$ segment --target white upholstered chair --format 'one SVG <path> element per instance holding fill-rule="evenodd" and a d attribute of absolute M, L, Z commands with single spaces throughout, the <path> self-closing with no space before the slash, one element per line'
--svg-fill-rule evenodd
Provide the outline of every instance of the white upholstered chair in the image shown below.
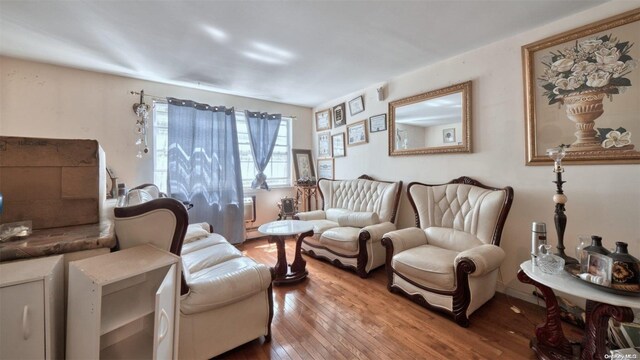
<path fill-rule="evenodd" d="M 414 182 L 408 185 L 407 192 L 416 216 L 416 227 L 397 230 L 385 234 L 382 241 L 387 250 L 386 263 L 389 291 L 401 294 L 423 306 L 449 313 L 460 326 L 467 327 L 472 313 L 494 296 L 499 268 L 505 257 L 505 252 L 499 247 L 503 228 L 513 199 L 512 187 L 498 188 L 488 187 L 468 177 L 461 177 L 446 184 L 430 185 Z"/>
<path fill-rule="evenodd" d="M 366 278 L 371 270 L 383 265 L 385 261 L 385 250 L 381 243 L 382 234 L 396 229 L 395 220 L 402 186 L 402 182 L 377 181 L 363 174 L 359 179 L 349 180 L 341 180 L 319 179 L 318 188 L 323 200 L 323 210 L 298 213 L 295 218 L 312 222 L 314 226 L 314 235 L 303 239 L 301 246 L 303 252 L 311 257 L 327 260 L 338 267 L 353 270 L 362 278 Z"/>

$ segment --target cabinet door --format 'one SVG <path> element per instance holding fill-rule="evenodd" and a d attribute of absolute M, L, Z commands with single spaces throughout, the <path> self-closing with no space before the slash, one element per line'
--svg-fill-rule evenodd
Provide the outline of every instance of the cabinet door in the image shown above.
<path fill-rule="evenodd" d="M 0 288 L 0 336 L 0 359 L 45 359 L 45 330 L 44 307 L 44 282 L 40 280 Z"/>
<path fill-rule="evenodd" d="M 174 358 L 174 338 L 175 322 L 176 280 L 176 266 L 174 263 L 170 268 L 167 274 L 156 293 L 155 315 L 154 328 L 154 340 L 153 359 L 170 359 Z"/>

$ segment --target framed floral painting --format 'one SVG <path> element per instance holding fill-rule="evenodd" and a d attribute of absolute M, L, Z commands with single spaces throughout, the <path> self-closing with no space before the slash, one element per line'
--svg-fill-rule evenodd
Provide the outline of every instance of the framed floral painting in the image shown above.
<path fill-rule="evenodd" d="M 640 163 L 640 70 L 638 66 L 640 58 L 640 8 L 616 16 L 523 46 L 522 50 L 524 69 L 527 165 L 543 165 L 553 162 L 546 154 L 547 149 L 563 145 L 569 145 L 564 161 L 568 163 L 589 164 Z"/>

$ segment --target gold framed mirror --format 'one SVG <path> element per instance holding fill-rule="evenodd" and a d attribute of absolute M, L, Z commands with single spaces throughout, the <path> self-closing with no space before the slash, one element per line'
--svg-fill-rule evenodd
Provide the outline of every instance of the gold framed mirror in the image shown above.
<path fill-rule="evenodd" d="M 449 153 L 471 152 L 471 81 L 462 83 L 397 100 L 389 102 L 389 116 L 388 147 L 390 156 Z"/>

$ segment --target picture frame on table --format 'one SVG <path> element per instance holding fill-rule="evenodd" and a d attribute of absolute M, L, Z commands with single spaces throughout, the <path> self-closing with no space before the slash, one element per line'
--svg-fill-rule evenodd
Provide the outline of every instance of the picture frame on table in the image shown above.
<path fill-rule="evenodd" d="M 455 128 L 446 128 L 448 129 L 443 129 L 443 143 L 455 143 L 456 141 L 456 137 Z"/>
<path fill-rule="evenodd" d="M 283 217 L 295 215 L 296 211 L 295 200 L 292 198 L 284 197 L 286 198 L 281 198 L 281 213 Z"/>
<path fill-rule="evenodd" d="M 295 180 L 297 181 L 303 179 L 309 180 L 315 178 L 315 173 L 312 158 L 311 150 L 307 149 L 292 149 L 292 152 L 294 163 Z"/>
<path fill-rule="evenodd" d="M 347 141 L 348 146 L 353 146 L 368 143 L 368 136 L 366 123 L 366 119 L 347 125 Z"/>
<path fill-rule="evenodd" d="M 356 97 L 356 98 L 349 101 L 349 105 L 350 115 L 353 116 L 364 111 L 364 108 L 363 97 L 361 96 Z"/>
<path fill-rule="evenodd" d="M 333 180 L 335 175 L 334 170 L 334 159 L 318 159 L 317 164 L 318 174 L 318 178 L 324 178 Z"/>
<path fill-rule="evenodd" d="M 345 137 L 345 134 L 346 133 L 342 132 L 341 133 L 333 135 L 332 134 L 332 139 L 333 157 L 335 158 L 342 157 L 346 156 Z"/>
<path fill-rule="evenodd" d="M 334 128 L 345 125 L 346 124 L 345 103 L 341 103 L 341 104 L 334 106 L 332 110 L 333 110 L 333 114 Z"/>
<path fill-rule="evenodd" d="M 369 117 L 369 132 L 372 133 L 376 132 L 385 131 L 387 130 L 387 114 L 385 113 Z"/>
<path fill-rule="evenodd" d="M 320 131 L 327 130 L 331 129 L 332 125 L 331 120 L 331 110 L 329 109 L 324 109 L 326 110 L 319 111 L 315 113 L 316 127 L 316 131 Z"/>
<path fill-rule="evenodd" d="M 613 259 L 608 256 L 590 252 L 588 256 L 588 265 L 587 272 L 592 275 L 602 277 L 604 282 L 600 285 L 606 286 L 610 286 L 612 275 Z"/>
<path fill-rule="evenodd" d="M 332 144 L 331 133 L 327 131 L 327 132 L 318 133 L 318 158 L 332 158 Z"/>
<path fill-rule="evenodd" d="M 524 71 L 526 135 L 526 165 L 547 165 L 553 161 L 545 154 L 547 149 L 569 144 L 563 162 L 569 164 L 607 164 L 640 163 L 640 123 L 637 116 L 640 111 L 640 69 L 637 65 L 640 57 L 636 47 L 640 44 L 640 8 L 630 11 L 540 40 L 522 47 Z"/>

